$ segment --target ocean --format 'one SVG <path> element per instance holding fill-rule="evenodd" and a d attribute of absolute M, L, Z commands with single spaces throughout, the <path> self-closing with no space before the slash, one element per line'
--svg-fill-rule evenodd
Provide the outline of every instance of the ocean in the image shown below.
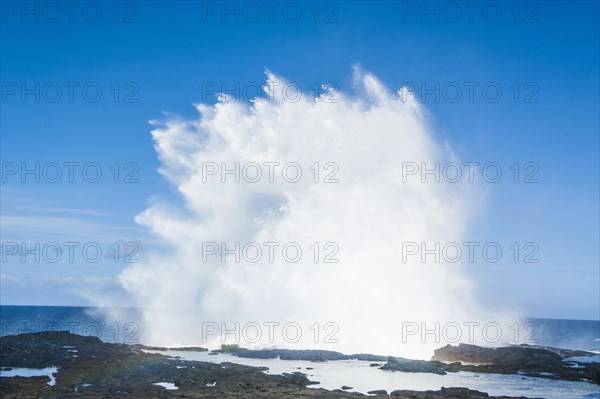
<path fill-rule="evenodd" d="M 143 325 L 141 312 L 134 308 L 117 308 L 50 306 L 13 306 L 1 305 L 0 310 L 0 336 L 45 331 L 68 331 L 75 334 L 91 336 L 95 336 L 108 343 L 118 343 L 135 344 L 142 343 L 143 331 L 141 327 Z"/>
<path fill-rule="evenodd" d="M 133 344 L 144 343 L 143 319 L 141 312 L 134 308 L 67 307 L 43 306 L 13 306 L 1 305 L 0 310 L 0 336 L 30 332 L 49 331 L 69 331 L 76 334 L 98 336 L 103 342 Z M 525 320 L 536 326 L 532 334 L 530 342 L 537 345 L 558 347 L 562 348 L 584 350 L 600 354 L 600 321 L 587 320 L 545 319 L 534 318 Z"/>
<path fill-rule="evenodd" d="M 352 385 L 356 391 L 363 392 L 376 389 L 412 389 L 416 390 L 439 389 L 443 386 L 462 386 L 487 392 L 492 395 L 539 397 L 551 399 L 567 399 L 600 398 L 600 387 L 591 383 L 581 382 L 556 381 L 542 378 L 533 378 L 516 375 L 502 375 L 460 372 L 442 376 L 424 373 L 407 373 L 384 371 L 369 366 L 370 362 L 352 361 L 332 361 L 320 363 L 274 359 L 246 359 L 224 354 L 210 356 L 205 352 L 173 351 L 158 351 L 164 354 L 185 359 L 215 362 L 228 362 L 269 367 L 268 373 L 275 374 L 298 371 L 306 372 L 310 378 L 321 383 L 314 386 L 335 390 L 343 385 Z M 42 306 L 0 306 L 0 335 L 5 335 L 43 331 L 69 331 L 77 334 L 98 336 L 103 342 L 133 344 L 144 343 L 144 333 L 141 313 L 133 308 L 58 307 Z M 598 355 L 587 360 L 600 361 L 600 321 L 543 319 L 528 319 L 537 326 L 533 340 L 538 345 L 592 351 Z"/>

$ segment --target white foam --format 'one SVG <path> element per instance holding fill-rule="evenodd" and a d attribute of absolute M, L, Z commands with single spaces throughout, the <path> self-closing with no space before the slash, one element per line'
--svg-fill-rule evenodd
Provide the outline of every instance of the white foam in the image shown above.
<path fill-rule="evenodd" d="M 158 382 L 153 384 L 153 385 L 157 385 L 162 387 L 166 389 L 167 390 L 177 390 L 178 388 L 174 383 L 164 382 Z"/>
<path fill-rule="evenodd" d="M 54 375 L 59 369 L 56 367 L 48 367 L 43 369 L 27 368 L 10 368 L 12 369 L 7 371 L 3 370 L 0 370 L 0 377 L 13 377 L 17 376 L 24 377 L 29 377 L 46 376 L 50 378 L 50 380 L 47 384 L 51 386 L 54 386 L 56 382 Z"/>

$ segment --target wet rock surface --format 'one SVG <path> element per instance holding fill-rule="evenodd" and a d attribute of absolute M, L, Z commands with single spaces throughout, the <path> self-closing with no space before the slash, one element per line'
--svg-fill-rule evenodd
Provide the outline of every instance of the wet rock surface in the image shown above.
<path fill-rule="evenodd" d="M 433 361 L 415 360 L 393 357 L 389 357 L 387 363 L 380 367 L 379 369 L 405 372 L 426 373 L 430 373 L 444 375 L 450 372 L 459 372 L 462 366 L 460 363 L 453 363 L 447 364 L 440 361 Z"/>
<path fill-rule="evenodd" d="M 0 398 L 11 398 L 168 398 L 354 398 L 367 396 L 351 391 L 351 386 L 344 386 L 348 391 L 309 388 L 314 382 L 301 372 L 297 372 L 280 375 L 267 375 L 264 368 L 227 363 L 218 364 L 196 361 L 187 361 L 142 351 L 142 347 L 104 343 L 95 337 L 86 337 L 63 332 L 44 332 L 0 337 L 0 366 L 4 370 L 17 367 L 36 368 L 57 367 L 58 371 L 54 373 L 55 385 L 49 385 L 50 377 L 0 377 Z M 424 399 L 447 398 L 461 398 L 465 399 L 488 398 L 487 394 L 465 388 L 444 388 L 438 391 L 418 391 L 396 390 L 389 394 L 383 390 L 374 390 L 374 397 L 419 398 Z M 275 351 L 279 357 L 307 360 L 324 361 L 333 356 L 338 361 L 339 353 L 324 351 Z M 428 369 L 428 363 L 443 364 L 442 362 L 404 361 L 405 366 Z M 260 356 L 267 356 L 267 352 L 260 352 Z M 364 359 L 372 359 L 371 355 L 365 355 Z"/>
<path fill-rule="evenodd" d="M 590 362 L 564 361 L 570 357 L 576 356 L 583 357 L 592 356 L 591 352 L 573 351 L 554 348 L 547 348 L 524 345 L 494 348 L 487 348 L 466 344 L 455 346 L 448 345 L 434 351 L 433 361 L 448 362 L 454 362 L 455 368 L 447 368 L 443 371 L 468 371 L 484 373 L 509 374 L 519 374 L 531 377 L 537 377 L 573 381 L 589 381 L 600 385 L 600 363 Z"/>
<path fill-rule="evenodd" d="M 319 362 L 341 360 L 345 360 L 378 361 L 386 361 L 387 357 L 385 356 L 369 354 L 357 354 L 347 355 L 336 351 L 318 350 L 303 350 L 281 349 L 253 350 L 238 347 L 237 345 L 227 345 L 222 349 L 217 352 L 232 354 L 231 355 L 243 358 L 273 359 L 278 358 L 282 360 L 297 360 Z"/>
<path fill-rule="evenodd" d="M 307 388 L 312 382 L 303 374 L 268 375 L 262 372 L 266 369 L 228 363 L 216 364 L 204 362 L 178 360 L 157 354 L 146 353 L 137 348 L 125 345 L 104 343 L 95 337 L 84 337 L 62 332 L 47 332 L 0 337 L 0 366 L 7 367 L 41 368 L 54 366 L 59 368 L 54 375 L 56 382 L 54 386 L 48 385 L 49 377 L 0 377 L 0 397 L 5 398 L 82 398 L 126 397 L 131 398 L 174 398 L 178 397 L 201 398 L 229 397 L 233 398 L 288 397 L 305 391 L 305 397 L 318 397 L 320 391 Z M 155 384 L 162 382 L 174 384 L 177 389 L 171 390 Z"/>

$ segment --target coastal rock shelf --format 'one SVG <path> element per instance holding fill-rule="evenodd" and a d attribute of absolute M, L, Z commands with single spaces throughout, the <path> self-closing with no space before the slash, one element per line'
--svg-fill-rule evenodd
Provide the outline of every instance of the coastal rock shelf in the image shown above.
<path fill-rule="evenodd" d="M 433 361 L 452 362 L 446 371 L 469 371 L 483 373 L 510 374 L 519 374 L 527 376 L 572 381 L 588 381 L 600 385 L 600 363 L 590 362 L 565 361 L 565 359 L 576 357 L 587 357 L 593 355 L 588 352 L 567 350 L 555 348 L 524 345 L 494 348 L 487 348 L 466 344 L 455 346 L 448 345 L 434 351 Z"/>
<path fill-rule="evenodd" d="M 444 388 L 436 391 L 378 390 L 369 395 L 353 392 L 350 386 L 331 391 L 309 387 L 316 383 L 300 372 L 271 375 L 265 373 L 266 368 L 241 365 L 227 362 L 219 364 L 199 361 L 183 360 L 145 351 L 143 346 L 104 343 L 95 337 L 86 337 L 63 332 L 44 332 L 0 337 L 0 366 L 5 373 L 12 368 L 42 369 L 54 367 L 58 370 L 52 375 L 55 380 L 54 385 L 49 385 L 50 378 L 46 376 L 36 376 L 28 377 L 16 376 L 0 378 L 0 398 L 101 398 L 114 397 L 147 398 L 326 398 L 388 397 L 422 399 L 453 398 L 457 399 L 494 398 L 509 398 L 505 396 L 492 397 L 485 393 L 465 388 Z M 240 355 L 271 358 L 276 357 L 317 361 L 338 360 L 347 356 L 336 352 L 322 351 L 251 351 L 239 348 L 223 348 Z M 432 365 L 449 367 L 440 360 L 429 362 L 407 360 L 403 362 L 396 359 L 371 355 L 357 355 L 364 360 L 371 361 L 386 359 L 388 368 L 392 359 L 416 372 L 436 372 Z M 470 348 L 457 349 L 444 348 L 435 355 L 439 358 L 453 356 L 463 358 L 466 353 L 482 355 L 481 360 L 488 360 L 489 353 Z M 557 354 L 558 358 L 550 357 L 552 367 L 557 366 L 555 361 L 562 361 L 562 357 Z M 453 367 L 460 367 L 457 362 Z"/>
<path fill-rule="evenodd" d="M 251 350 L 232 345 L 226 346 L 218 352 L 225 353 L 242 358 L 265 359 L 299 360 L 319 362 L 327 361 L 352 360 L 387 362 L 379 368 L 386 370 L 420 373 L 430 373 L 442 375 L 453 372 L 465 371 L 478 373 L 517 374 L 532 377 L 571 381 L 588 381 L 600 385 L 600 364 L 596 362 L 565 361 L 570 358 L 582 358 L 594 356 L 589 352 L 547 347 L 524 345 L 495 348 L 487 348 L 466 344 L 455 346 L 448 345 L 435 351 L 432 360 L 428 361 L 368 354 L 358 354 L 348 355 L 333 351 L 321 350 L 297 350 L 283 349 Z"/>

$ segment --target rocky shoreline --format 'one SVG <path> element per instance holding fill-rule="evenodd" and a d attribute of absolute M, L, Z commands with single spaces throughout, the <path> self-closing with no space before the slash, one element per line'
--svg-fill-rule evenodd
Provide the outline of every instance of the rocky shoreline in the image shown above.
<path fill-rule="evenodd" d="M 388 392 L 381 390 L 371 391 L 369 396 L 353 392 L 350 385 L 331 391 L 310 386 L 319 383 L 299 372 L 276 375 L 265 374 L 265 367 L 254 367 L 230 363 L 216 363 L 182 360 L 146 351 L 171 349 L 200 351 L 204 348 L 163 348 L 104 343 L 95 337 L 74 335 L 67 332 L 43 332 L 0 337 L 0 366 L 5 373 L 12 368 L 57 368 L 52 386 L 48 376 L 28 377 L 0 377 L 0 398 L 102 398 L 113 397 L 146 398 L 328 398 L 388 397 L 422 399 L 455 398 L 471 399 L 480 398 L 509 398 L 489 396 L 485 393 L 465 388 L 443 388 L 438 391 L 420 391 L 399 390 Z M 272 359 L 321 361 L 355 359 L 376 362 L 372 366 L 387 370 L 441 374 L 460 371 L 476 371 L 480 373 L 516 374 L 572 381 L 590 381 L 600 385 L 600 363 L 565 363 L 564 358 L 587 355 L 587 351 L 579 353 L 571 351 L 523 346 L 500 348 L 481 348 L 471 344 L 438 348 L 431 362 L 365 354 L 347 355 L 331 351 L 305 350 L 251 350 L 235 347 L 224 347 L 222 351 L 240 357 Z M 168 389 L 173 383 L 178 389 Z M 169 381 L 161 386 L 156 383 Z"/>
<path fill-rule="evenodd" d="M 532 377 L 571 381 L 585 381 L 600 385 L 600 363 L 594 362 L 564 361 L 567 359 L 577 357 L 590 357 L 594 355 L 590 352 L 569 350 L 558 348 L 524 345 L 494 348 L 487 348 L 466 344 L 455 346 L 448 345 L 436 350 L 431 361 L 409 359 L 367 354 L 357 354 L 347 355 L 339 352 L 320 350 L 294 350 L 284 349 L 252 350 L 231 346 L 220 351 L 244 358 L 250 358 L 273 359 L 278 357 L 283 360 L 327 361 L 334 360 L 347 360 L 351 359 L 376 362 L 384 362 L 384 365 L 373 364 L 383 370 L 422 373 L 430 373 L 442 375 L 449 373 L 463 371 L 494 374 L 516 374 Z"/>

